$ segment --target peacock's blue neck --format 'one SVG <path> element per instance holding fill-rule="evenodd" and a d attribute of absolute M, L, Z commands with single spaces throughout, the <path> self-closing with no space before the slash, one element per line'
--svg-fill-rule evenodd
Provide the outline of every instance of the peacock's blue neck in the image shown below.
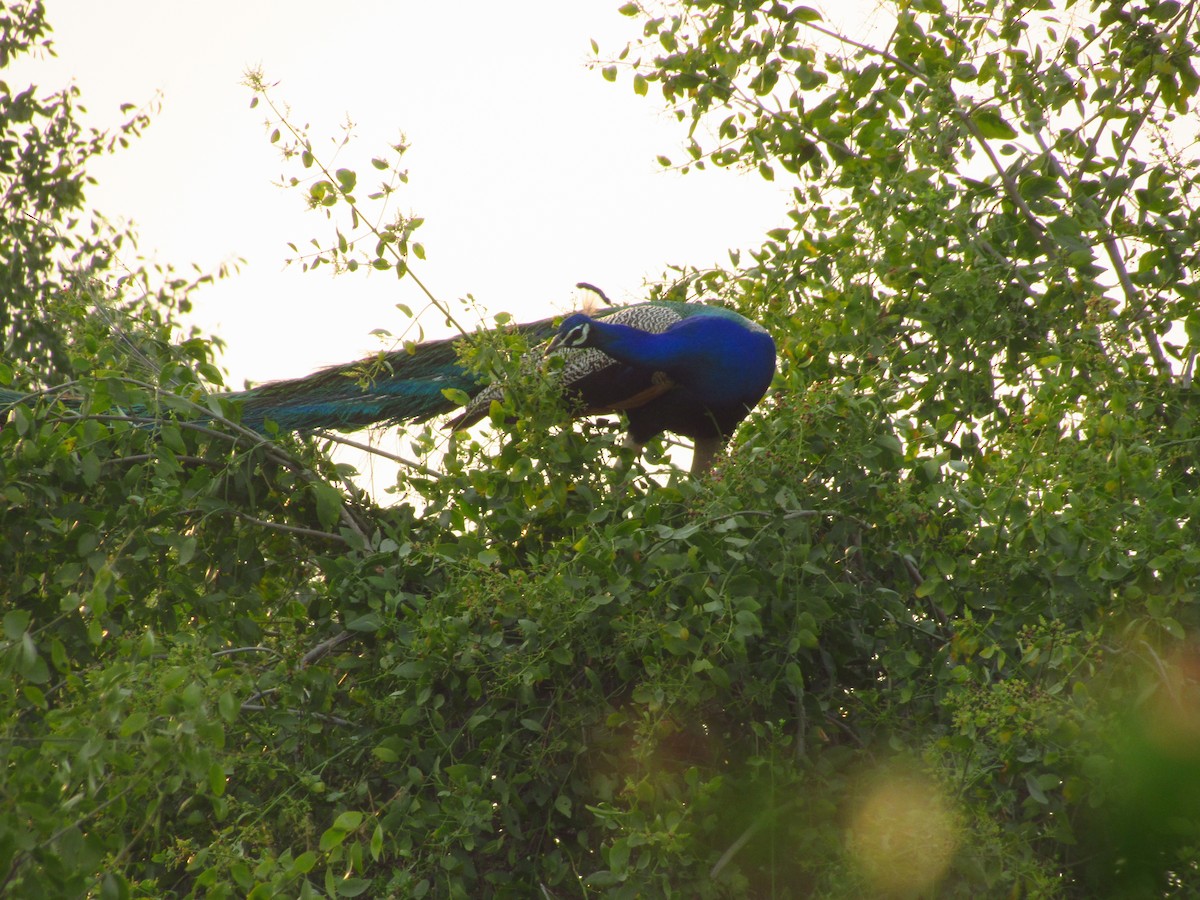
<path fill-rule="evenodd" d="M 626 363 L 665 371 L 689 363 L 688 345 L 669 332 L 653 333 L 621 324 L 593 321 L 594 334 L 591 344 L 613 358 Z"/>

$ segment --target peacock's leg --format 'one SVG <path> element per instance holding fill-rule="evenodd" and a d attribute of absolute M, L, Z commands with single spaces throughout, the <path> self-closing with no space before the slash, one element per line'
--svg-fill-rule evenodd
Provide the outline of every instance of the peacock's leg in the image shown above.
<path fill-rule="evenodd" d="M 624 435 L 621 445 L 624 448 L 633 451 L 633 457 L 636 459 L 641 453 L 644 446 L 644 442 L 640 442 L 633 437 L 632 433 L 628 432 Z"/>
<path fill-rule="evenodd" d="M 709 438 L 698 438 L 694 440 L 694 454 L 690 472 L 694 476 L 701 476 L 707 474 L 711 469 L 717 455 L 722 448 L 723 440 L 719 437 L 711 437 Z"/>

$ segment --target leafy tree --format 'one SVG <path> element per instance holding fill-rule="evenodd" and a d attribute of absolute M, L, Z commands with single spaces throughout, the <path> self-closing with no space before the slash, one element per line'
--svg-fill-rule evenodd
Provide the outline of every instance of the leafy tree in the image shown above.
<path fill-rule="evenodd" d="M 555 400 L 509 363 L 519 350 L 502 338 L 472 347 L 473 358 L 521 384 L 497 415 L 498 440 L 443 443 L 431 428 L 406 435 L 421 463 L 406 469 L 398 502 L 383 509 L 350 487 L 322 444 L 248 434 L 206 386 L 219 381 L 203 339 L 169 343 L 171 302 L 121 304 L 118 335 L 81 300 L 54 307 L 65 364 L 50 371 L 28 341 L 9 341 L 5 364 L 23 378 L 68 383 L 77 405 L 44 394 L 13 406 L 0 436 L 3 763 L 0 880 L 7 894 L 142 896 L 1190 896 L 1200 892 L 1200 698 L 1197 694 L 1197 399 L 1190 372 L 1200 334 L 1191 275 L 1197 232 L 1194 160 L 1175 140 L 1179 119 L 1194 112 L 1194 5 L 902 4 L 886 40 L 850 40 L 808 7 L 699 1 L 621 11 L 645 19 L 645 40 L 602 69 L 614 81 L 626 65 L 638 95 L 656 87 L 689 128 L 684 167 L 740 166 L 793 185 L 796 209 L 750 258 L 723 269 L 679 268 L 654 291 L 667 296 L 719 295 L 769 325 L 785 359 L 772 399 L 747 423 L 717 477 L 697 484 L 652 461 L 612 467 L 607 428 L 563 428 Z M 417 218 L 388 218 L 382 204 L 403 185 L 402 143 L 370 164 L 388 180 L 370 195 L 354 168 L 332 169 L 251 74 L 250 85 L 276 111 L 272 137 L 297 167 L 292 184 L 336 225 L 303 264 L 414 277 Z M 46 270 L 66 285 L 74 265 L 60 253 Z"/>
<path fill-rule="evenodd" d="M 888 740 L 931 754 L 980 828 L 996 829 L 986 888 L 1037 891 L 1119 882 L 1119 894 L 1197 884 L 1193 819 L 1169 796 L 1137 798 L 1138 821 L 1154 824 L 1135 840 L 1097 836 L 1124 816 L 1089 813 L 1115 786 L 1097 776 L 1096 744 L 1072 736 L 1116 713 L 1129 672 L 1147 664 L 1159 675 L 1154 691 L 1185 704 L 1173 714 L 1194 721 L 1195 705 L 1170 685 L 1168 659 L 1195 626 L 1196 393 L 1191 378 L 1200 331 L 1195 283 L 1196 159 L 1182 122 L 1195 112 L 1195 4 L 940 4 L 899 4 L 888 37 L 870 45 L 830 26 L 813 9 L 772 3 L 683 3 L 653 13 L 631 3 L 621 11 L 645 17 L 645 42 L 626 52 L 638 94 L 656 84 L 689 130 L 687 166 L 740 166 L 793 181 L 796 207 L 747 266 L 731 271 L 685 273 L 685 279 L 754 306 L 789 342 L 783 391 L 829 411 L 815 416 L 816 438 L 790 429 L 779 441 L 802 455 L 803 495 L 819 509 L 839 497 L 870 528 L 847 543 L 847 565 L 864 553 L 901 561 L 911 583 L 881 578 L 898 633 L 835 658 L 878 662 L 874 687 L 859 686 L 841 721 L 888 722 Z M 926 685 L 929 717 L 915 730 L 894 728 L 893 716 L 918 712 L 919 683 Z M 963 869 L 949 881 L 975 891 L 978 877 Z M 990 850 L 976 836 L 956 862 Z M 1195 760 L 1189 750 L 1179 762 L 1180 791 Z"/>
<path fill-rule="evenodd" d="M 186 310 L 187 290 L 209 278 L 183 279 L 170 270 L 154 271 L 136 267 L 123 268 L 121 256 L 135 254 L 136 238 L 130 230 L 118 228 L 86 205 L 87 161 L 127 146 L 149 123 L 152 110 L 125 104 L 120 111 L 130 117 L 111 132 L 84 126 L 79 120 L 79 89 L 73 86 L 44 96 L 32 85 L 19 90 L 0 80 L 0 185 L 4 199 L 0 212 L 0 327 L 5 355 L 20 360 L 26 378 L 61 381 L 76 374 L 77 367 L 95 365 L 84 358 L 95 353 L 86 336 L 111 334 L 124 311 L 152 327 L 163 328 L 165 312 Z M 53 54 L 42 2 L 0 4 L 0 69 L 14 58 L 29 53 Z M 111 291 L 141 300 L 114 304 Z"/>

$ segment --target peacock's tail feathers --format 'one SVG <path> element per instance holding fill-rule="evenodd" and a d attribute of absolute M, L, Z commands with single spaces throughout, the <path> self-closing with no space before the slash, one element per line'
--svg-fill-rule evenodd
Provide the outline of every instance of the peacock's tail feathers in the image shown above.
<path fill-rule="evenodd" d="M 4 388 L 0 388 L 0 410 L 4 410 L 22 403 L 38 399 L 38 393 L 22 392 Z"/>
<path fill-rule="evenodd" d="M 242 423 L 262 431 L 266 421 L 273 421 L 282 430 L 349 429 L 378 424 L 422 422 L 455 409 L 458 404 L 444 394 L 448 389 L 474 397 L 487 387 L 487 379 L 463 363 L 462 357 L 472 336 L 427 341 L 353 363 L 331 367 L 302 378 L 272 382 L 227 396 L 242 403 Z M 541 342 L 554 333 L 554 318 L 517 325 L 501 327 L 506 331 L 524 336 L 530 342 Z"/>
<path fill-rule="evenodd" d="M 277 381 L 225 396 L 240 403 L 242 424 L 261 431 L 269 420 L 285 431 L 327 428 L 356 428 L 378 423 L 420 422 L 453 408 L 454 404 L 442 393 L 446 388 L 472 393 L 478 389 L 475 378 L 458 362 L 454 339 L 444 339 L 325 369 L 301 378 Z"/>

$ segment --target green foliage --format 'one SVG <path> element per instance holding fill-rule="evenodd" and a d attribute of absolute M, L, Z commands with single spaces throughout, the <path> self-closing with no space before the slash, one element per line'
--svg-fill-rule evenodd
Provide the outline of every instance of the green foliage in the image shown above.
<path fill-rule="evenodd" d="M 566 428 L 556 397 L 516 363 L 509 337 L 473 344 L 469 359 L 522 385 L 492 410 L 496 447 L 423 429 L 406 435 L 418 455 L 444 457 L 405 472 L 399 502 L 385 509 L 351 489 L 319 445 L 247 434 L 204 390 L 215 377 L 207 341 L 170 342 L 170 303 L 100 304 L 77 290 L 53 307 L 71 390 L 78 407 L 46 394 L 12 405 L 0 435 L 1 685 L 0 886 L 10 896 L 1036 896 L 1194 896 L 1200 889 L 1200 705 L 1195 644 L 1200 575 L 1197 400 L 1190 369 L 1200 335 L 1189 273 L 1196 239 L 1194 161 L 1169 143 L 1172 118 L 1193 110 L 1193 5 L 1102 6 L 1064 26 L 1049 6 L 905 4 L 886 48 L 838 38 L 813 9 L 752 2 L 672 6 L 661 18 L 629 3 L 620 12 L 646 16 L 646 40 L 603 72 L 636 59 L 635 94 L 656 85 L 691 129 L 690 166 L 735 165 L 793 184 L 797 207 L 744 266 L 677 273 L 657 294 L 717 293 L 771 327 L 784 360 L 772 397 L 747 421 L 716 477 L 699 483 L 622 456 L 603 422 Z M 388 269 L 410 278 L 417 218 L 370 225 L 354 169 L 333 169 L 282 116 L 271 136 L 301 168 L 294 186 L 340 226 L 303 261 L 309 268 Z M 0 374 L 40 376 L 30 343 L 9 342 Z M 392 174 L 376 200 L 405 182 L 391 158 L 371 165 Z"/>
<path fill-rule="evenodd" d="M 30 378 L 60 380 L 73 374 L 69 333 L 55 324 L 60 306 L 96 291 L 96 280 L 111 270 L 117 253 L 134 239 L 131 234 L 117 230 L 85 206 L 86 161 L 123 147 L 149 123 L 149 113 L 126 104 L 121 111 L 131 117 L 111 133 L 83 127 L 77 119 L 79 90 L 74 86 L 43 97 L 33 85 L 22 89 L 0 81 L 0 195 L 0 243 L 5 249 L 0 268 L 0 333 L 6 353 L 21 359 Z M 51 53 L 43 3 L 36 2 L 0 4 L 0 69 L 13 57 L 32 52 Z M 187 283 L 178 282 L 158 291 L 163 305 L 174 306 Z M 142 311 L 155 316 L 159 307 L 147 303 Z M 136 288 L 140 273 L 129 276 L 131 290 Z"/>

